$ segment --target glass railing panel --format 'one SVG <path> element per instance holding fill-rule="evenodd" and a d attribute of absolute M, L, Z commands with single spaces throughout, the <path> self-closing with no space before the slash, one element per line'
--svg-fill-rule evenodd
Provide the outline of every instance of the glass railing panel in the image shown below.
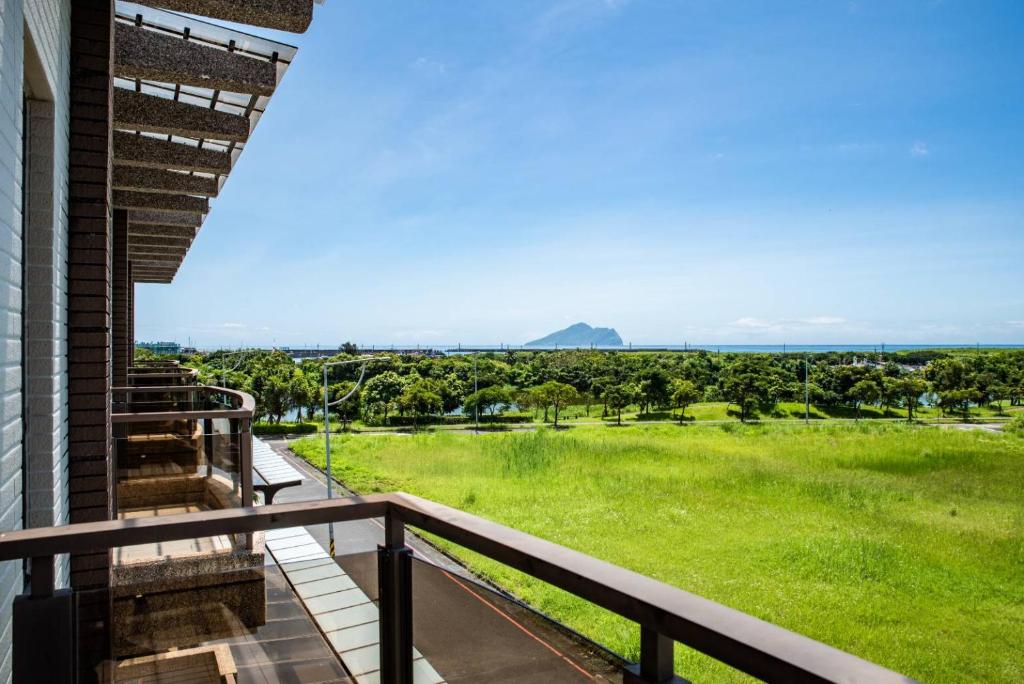
<path fill-rule="evenodd" d="M 91 666 L 104 683 L 135 681 L 226 682 L 311 682 L 351 682 L 284 571 L 266 553 L 262 535 L 257 535 L 254 550 L 246 556 L 232 554 L 189 560 L 156 561 L 143 568 L 115 569 L 104 620 L 108 641 L 103 658 Z M 79 597 L 96 603 L 105 597 L 85 592 Z"/>
<path fill-rule="evenodd" d="M 117 514 L 120 519 L 148 518 L 242 507 L 252 503 L 243 490 L 246 485 L 243 447 L 252 440 L 246 421 L 222 418 L 178 418 L 180 419 L 114 423 L 113 453 L 115 465 Z M 229 549 L 244 550 L 250 548 L 249 535 L 223 535 L 200 544 L 187 540 L 163 546 L 160 556 L 181 557 Z M 153 548 L 132 549 L 131 553 L 114 559 L 119 563 L 133 562 L 151 555 Z M 246 461 L 250 474 L 252 461 Z"/>
<path fill-rule="evenodd" d="M 511 597 L 477 580 L 462 567 L 442 556 L 427 560 L 421 552 L 414 556 L 412 568 L 414 644 L 423 662 L 414 661 L 414 668 L 436 671 L 449 684 L 490 681 L 542 682 L 556 684 L 561 682 L 576 683 L 590 679 L 605 682 L 621 682 L 625 660 Z"/>

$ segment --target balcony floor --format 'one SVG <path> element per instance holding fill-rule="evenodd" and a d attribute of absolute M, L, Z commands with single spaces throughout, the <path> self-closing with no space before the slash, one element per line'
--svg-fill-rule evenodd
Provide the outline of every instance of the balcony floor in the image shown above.
<path fill-rule="evenodd" d="M 130 546 L 114 549 L 114 564 L 120 565 L 159 559 L 179 558 L 210 553 L 231 551 L 231 538 L 225 535 L 218 536 Z M 165 506 L 121 511 L 118 515 L 119 519 L 147 518 L 205 511 L 208 507 L 196 504 L 184 504 L 186 505 Z"/>

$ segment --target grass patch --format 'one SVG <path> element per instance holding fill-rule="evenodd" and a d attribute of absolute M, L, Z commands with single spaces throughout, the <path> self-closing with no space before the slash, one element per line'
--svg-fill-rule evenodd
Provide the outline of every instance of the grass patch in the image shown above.
<path fill-rule="evenodd" d="M 864 422 L 845 425 L 699 426 L 648 425 L 642 430 L 583 425 L 570 431 L 473 435 L 443 432 L 402 437 L 333 437 L 334 475 L 359 492 L 401 489 L 452 505 L 654 577 L 880 663 L 924 681 L 1024 681 L 1024 660 L 1020 655 L 1024 623 L 1024 439 L 1006 435 Z M 627 656 L 636 657 L 638 635 L 631 624 L 549 586 L 464 550 L 452 549 L 476 569 L 544 611 Z M 679 647 L 676 670 L 694 680 L 741 681 L 743 677 L 708 658 Z M 316 437 L 294 443 L 295 452 L 323 467 L 323 443 Z"/>

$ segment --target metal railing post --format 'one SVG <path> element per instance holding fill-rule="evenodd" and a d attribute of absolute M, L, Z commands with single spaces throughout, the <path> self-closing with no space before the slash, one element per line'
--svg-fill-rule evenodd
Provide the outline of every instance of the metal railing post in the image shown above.
<path fill-rule="evenodd" d="M 641 626 L 640 641 L 640 660 L 638 664 L 627 667 L 623 674 L 623 684 L 683 684 L 687 681 L 674 675 L 674 642 L 669 638 L 648 627 Z"/>
<path fill-rule="evenodd" d="M 206 463 L 206 478 L 212 477 L 213 472 L 215 449 L 213 420 L 206 417 L 203 421 L 204 440 L 203 441 L 204 455 Z"/>
<path fill-rule="evenodd" d="M 241 491 L 243 507 L 250 507 L 254 505 L 253 496 L 253 445 L 251 428 L 252 422 L 250 418 L 243 418 L 238 421 L 239 435 L 239 459 L 241 471 Z M 245 535 L 245 545 L 248 550 L 253 550 L 253 535 L 250 533 Z"/>
<path fill-rule="evenodd" d="M 404 544 L 404 523 L 390 512 L 385 515 L 385 544 L 378 546 L 378 556 L 380 659 L 381 681 L 385 684 L 413 684 L 412 593 L 411 568 L 412 551 Z"/>

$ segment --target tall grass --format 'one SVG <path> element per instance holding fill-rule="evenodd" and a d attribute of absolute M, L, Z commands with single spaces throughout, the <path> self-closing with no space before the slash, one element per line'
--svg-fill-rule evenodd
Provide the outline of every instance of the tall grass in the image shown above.
<path fill-rule="evenodd" d="M 863 423 L 849 426 L 651 426 L 619 429 L 603 427 L 480 436 L 445 433 L 399 437 L 349 437 L 331 441 L 336 475 L 359 491 L 402 489 L 456 506 L 657 578 L 928 681 L 1023 681 L 1024 673 L 1024 440 L 1006 435 Z M 477 570 L 540 608 L 628 656 L 637 653 L 637 631 L 625 621 L 492 561 L 453 548 Z M 743 678 L 708 658 L 679 647 L 677 671 L 696 680 L 737 681 Z M 295 444 L 296 452 L 322 466 L 323 442 L 313 437 Z"/>

